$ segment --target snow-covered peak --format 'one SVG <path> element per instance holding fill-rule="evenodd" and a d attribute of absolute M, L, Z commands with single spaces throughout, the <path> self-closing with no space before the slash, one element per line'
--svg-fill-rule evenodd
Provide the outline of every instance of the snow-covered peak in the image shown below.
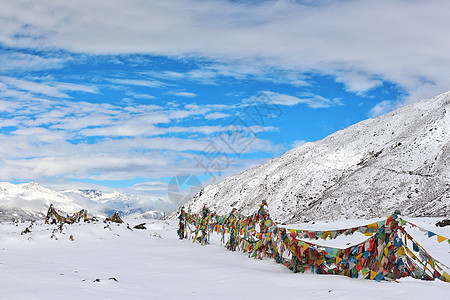
<path fill-rule="evenodd" d="M 71 212 L 81 211 L 82 207 L 65 195 L 43 187 L 38 184 L 33 182 L 20 184 L 13 184 L 6 182 L 0 182 L 0 219 L 11 219 L 16 217 L 27 218 L 41 218 L 45 215 L 50 204 L 53 203 L 58 208 L 64 211 Z"/>
<path fill-rule="evenodd" d="M 41 219 L 45 217 L 49 205 L 53 203 L 55 207 L 68 213 L 73 213 L 83 209 L 87 209 L 90 215 L 96 215 L 102 217 L 109 216 L 118 210 L 122 216 L 140 217 L 140 214 L 145 214 L 149 217 L 153 216 L 158 217 L 164 215 L 163 211 L 167 212 L 170 208 L 168 203 L 157 200 L 153 201 L 145 201 L 137 197 L 128 196 L 116 191 L 110 192 L 105 192 L 97 190 L 82 190 L 74 189 L 59 191 L 55 191 L 44 187 L 34 182 L 19 184 L 14 184 L 7 182 L 0 182 L 0 220 L 9 220 L 17 218 L 30 219 Z"/>
<path fill-rule="evenodd" d="M 117 191 L 109 192 L 105 192 L 97 190 L 91 189 L 85 190 L 87 189 L 71 189 L 69 190 L 64 190 L 60 192 L 64 194 L 72 196 L 72 197 L 89 199 L 89 200 L 101 203 L 104 203 L 110 201 L 121 201 L 125 202 L 131 200 L 129 196 L 123 194 Z"/>

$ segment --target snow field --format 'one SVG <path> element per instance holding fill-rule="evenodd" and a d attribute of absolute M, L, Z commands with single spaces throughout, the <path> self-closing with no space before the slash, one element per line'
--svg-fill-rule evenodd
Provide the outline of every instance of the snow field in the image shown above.
<path fill-rule="evenodd" d="M 147 230 L 128 230 L 125 225 L 110 224 L 111 230 L 104 228 L 105 223 L 65 225 L 62 233 L 55 233 L 57 240 L 50 238 L 55 225 L 46 225 L 39 221 L 33 225 L 29 234 L 19 235 L 31 222 L 15 224 L 9 223 L 0 223 L 0 287 L 2 299 L 191 299 L 272 299 L 289 298 L 312 299 L 347 299 L 355 297 L 367 299 L 443 299 L 449 295 L 450 284 L 438 281 L 429 282 L 406 278 L 397 283 L 353 279 L 341 276 L 292 273 L 289 269 L 270 260 L 255 260 L 240 252 L 230 252 L 220 245 L 220 237 L 212 233 L 210 245 L 202 246 L 189 240 L 178 240 L 176 233 L 176 221 L 128 220 L 131 227 L 139 223 L 146 222 Z M 418 230 L 410 232 L 435 258 L 450 266 L 450 244 L 438 243 L 434 238 L 428 239 Z M 367 220 L 345 220 L 331 223 L 301 224 L 289 228 L 316 229 L 336 229 L 368 224 Z M 436 219 L 431 218 L 409 219 L 409 221 L 446 237 L 450 237 L 450 228 L 435 228 Z M 354 239 L 338 243 L 356 242 L 367 237 L 354 235 L 346 238 Z M 73 234 L 74 242 L 68 238 Z"/>

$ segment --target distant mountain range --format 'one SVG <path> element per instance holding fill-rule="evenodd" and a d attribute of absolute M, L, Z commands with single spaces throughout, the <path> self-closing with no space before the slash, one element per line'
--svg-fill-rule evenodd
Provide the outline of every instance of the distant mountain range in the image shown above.
<path fill-rule="evenodd" d="M 75 189 L 59 191 L 55 191 L 44 187 L 34 182 L 21 184 L 13 184 L 6 182 L 0 182 L 0 220 L 12 220 L 21 218 L 25 220 L 45 218 L 49 206 L 52 202 L 55 207 L 70 214 L 78 211 L 82 209 L 87 209 L 90 216 L 95 215 L 101 217 L 111 216 L 115 211 L 119 211 L 121 216 L 133 218 L 160 218 L 167 212 L 176 208 L 173 204 L 161 200 L 148 203 L 136 197 L 127 196 L 118 192 L 107 193 L 96 190 L 79 190 Z"/>
<path fill-rule="evenodd" d="M 333 219 L 342 217 L 365 218 L 387 216 L 397 210 L 407 216 L 450 216 L 450 91 L 431 99 L 422 100 L 379 117 L 366 120 L 335 133 L 319 141 L 305 144 L 267 162 L 225 179 L 218 184 L 205 187 L 191 200 L 184 207 L 196 213 L 205 205 L 220 214 L 229 213 L 233 207 L 245 214 L 249 214 L 257 210 L 262 199 L 267 200 L 271 216 L 279 222 L 291 222 L 321 219 Z"/>

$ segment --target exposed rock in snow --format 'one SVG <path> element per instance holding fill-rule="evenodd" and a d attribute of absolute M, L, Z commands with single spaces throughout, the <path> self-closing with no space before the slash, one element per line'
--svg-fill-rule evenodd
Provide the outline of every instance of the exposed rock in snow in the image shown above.
<path fill-rule="evenodd" d="M 184 207 L 197 212 L 205 205 L 220 214 L 228 213 L 233 206 L 245 214 L 250 214 L 257 210 L 262 199 L 267 200 L 271 216 L 279 222 L 293 222 L 317 219 L 330 219 L 342 217 L 377 217 L 386 216 L 399 209 L 402 214 L 412 216 L 450 216 L 450 91 L 434 98 L 420 101 L 374 119 L 369 119 L 337 132 L 319 141 L 305 144 L 267 162 L 225 179 L 218 184 L 205 187 Z"/>

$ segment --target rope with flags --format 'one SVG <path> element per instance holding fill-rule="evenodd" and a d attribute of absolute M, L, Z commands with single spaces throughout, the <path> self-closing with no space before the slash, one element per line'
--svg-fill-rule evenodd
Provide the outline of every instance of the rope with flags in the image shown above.
<path fill-rule="evenodd" d="M 82 209 L 82 210 L 71 215 L 67 214 L 64 212 L 58 209 L 54 208 L 53 204 L 52 203 L 49 207 L 45 220 L 46 225 L 47 224 L 58 223 L 69 223 L 69 224 L 81 222 L 79 221 L 83 218 L 85 222 L 87 219 L 87 210 Z"/>
<path fill-rule="evenodd" d="M 342 275 L 354 278 L 363 278 L 379 281 L 383 280 L 394 281 L 403 277 L 411 277 L 424 280 L 430 280 L 439 279 L 445 282 L 450 282 L 450 276 L 444 269 L 450 270 L 446 265 L 435 259 L 407 232 L 405 224 L 415 227 L 427 233 L 429 237 L 436 236 L 439 243 L 446 241 L 450 244 L 450 239 L 426 230 L 402 219 L 399 214 L 395 213 L 384 220 L 361 226 L 336 230 L 321 231 L 292 229 L 277 226 L 270 217 L 266 207 L 267 203 L 263 201 L 258 211 L 251 216 L 244 216 L 233 209 L 228 215 L 220 216 L 212 212 L 200 214 L 190 214 L 183 211 L 183 221 L 194 227 L 190 231 L 193 242 L 198 241 L 205 244 L 198 236 L 200 232 L 209 234 L 213 232 L 222 235 L 222 243 L 228 235 L 227 249 L 234 251 L 239 250 L 254 258 L 270 258 L 296 272 L 311 272 L 319 274 L 331 274 Z M 368 237 L 362 242 L 343 249 L 324 246 L 311 242 L 311 240 L 323 240 L 334 239 L 343 235 L 351 235 L 358 231 Z"/>
<path fill-rule="evenodd" d="M 105 219 L 105 221 L 109 221 L 117 223 L 124 223 L 124 222 L 121 218 L 118 211 L 116 211 L 113 215 Z"/>

